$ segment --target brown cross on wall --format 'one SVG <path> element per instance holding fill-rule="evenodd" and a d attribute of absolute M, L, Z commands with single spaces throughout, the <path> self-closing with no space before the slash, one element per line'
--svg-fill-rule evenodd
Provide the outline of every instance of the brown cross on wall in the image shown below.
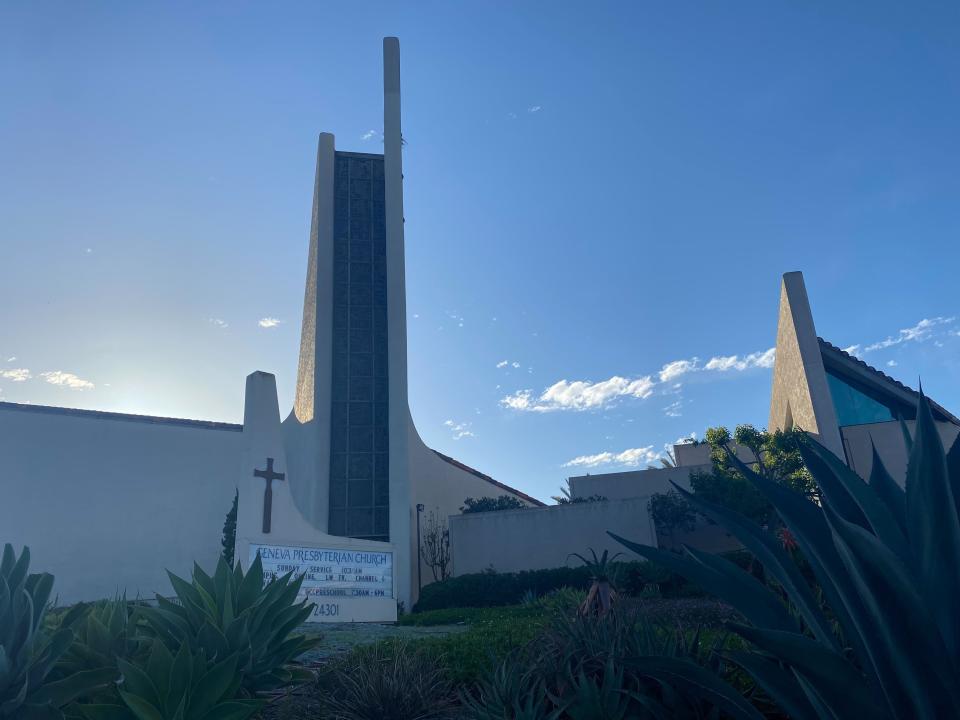
<path fill-rule="evenodd" d="M 267 457 L 267 468 L 263 470 L 254 469 L 253 476 L 264 478 L 266 482 L 263 507 L 263 521 L 262 532 L 266 534 L 271 532 L 272 500 L 272 480 L 285 480 L 285 474 L 281 473 L 275 472 L 273 468 L 274 458 Z"/>

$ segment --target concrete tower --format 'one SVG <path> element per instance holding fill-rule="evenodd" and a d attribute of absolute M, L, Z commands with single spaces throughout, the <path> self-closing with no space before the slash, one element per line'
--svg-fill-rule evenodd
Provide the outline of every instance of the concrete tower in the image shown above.
<path fill-rule="evenodd" d="M 273 375 L 256 372 L 248 378 L 238 521 L 238 558 L 248 559 L 261 548 L 342 549 L 391 557 L 393 597 L 338 599 L 338 619 L 384 619 L 388 599 L 412 607 L 422 572 L 414 523 L 421 509 L 442 520 L 458 511 L 465 498 L 509 494 L 535 506 L 539 501 L 426 447 L 413 425 L 408 402 L 399 42 L 396 38 L 384 38 L 384 151 L 382 155 L 337 150 L 332 134 L 319 135 L 298 372 L 294 408 L 280 424 Z M 319 598 L 332 588 L 316 577 L 310 581 Z"/>
<path fill-rule="evenodd" d="M 337 151 L 333 135 L 323 133 L 319 139 L 295 406 L 282 425 L 293 498 L 303 516 L 321 531 L 331 535 L 385 542 L 398 541 L 401 548 L 409 547 L 410 522 L 409 457 L 407 445 L 410 426 L 406 377 L 406 330 L 399 49 L 397 38 L 384 38 L 384 150 L 383 155 Z"/>

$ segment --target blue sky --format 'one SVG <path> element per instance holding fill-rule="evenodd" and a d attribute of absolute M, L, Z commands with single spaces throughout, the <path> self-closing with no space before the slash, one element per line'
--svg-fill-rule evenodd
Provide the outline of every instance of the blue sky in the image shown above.
<path fill-rule="evenodd" d="M 960 6 L 947 3 L 337 3 L 28 3 L 0 5 L 0 400 L 232 421 L 241 419 L 244 376 L 257 368 L 277 374 L 282 408 L 291 406 L 305 270 L 316 135 L 333 131 L 340 149 L 381 152 L 381 37 L 401 38 L 411 407 L 427 444 L 544 499 L 569 475 L 644 466 L 668 443 L 713 425 L 766 422 L 780 274 L 804 270 L 819 334 L 842 347 L 858 345 L 864 360 L 914 387 L 920 376 L 928 393 L 956 413 L 960 405 L 960 300 L 957 295 L 960 215 Z"/>

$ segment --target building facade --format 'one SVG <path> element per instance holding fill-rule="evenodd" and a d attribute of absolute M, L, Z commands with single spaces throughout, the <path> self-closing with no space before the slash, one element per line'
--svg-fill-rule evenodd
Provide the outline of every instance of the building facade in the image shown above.
<path fill-rule="evenodd" d="M 384 153 L 375 155 L 337 150 L 332 134 L 319 135 L 300 349 L 294 408 L 281 420 L 274 376 L 258 371 L 247 377 L 242 425 L 0 403 L 0 460 L 8 470 L 0 476 L 0 541 L 30 546 L 35 566 L 53 573 L 61 602 L 99 599 L 125 592 L 129 597 L 171 593 L 165 570 L 187 576 L 195 561 L 207 569 L 217 561 L 224 516 L 238 493 L 236 560 L 246 566 L 259 554 L 269 572 L 305 572 L 305 590 L 318 605 L 317 621 L 389 620 L 416 601 L 421 566 L 416 527 L 420 510 L 445 517 L 457 512 L 466 497 L 510 495 L 528 505 L 541 505 L 540 501 L 426 447 L 413 424 L 408 404 L 399 45 L 396 38 L 384 39 Z"/>
<path fill-rule="evenodd" d="M 914 432 L 917 392 L 817 336 L 802 273 L 792 272 L 782 276 L 768 430 L 803 429 L 838 456 L 861 477 L 868 478 L 872 468 L 874 447 L 890 474 L 903 485 L 906 477 L 907 451 L 899 419 L 903 419 L 909 432 Z M 702 443 L 674 445 L 675 467 L 569 477 L 572 498 L 606 497 L 606 501 L 546 508 L 539 515 L 554 514 L 553 521 L 536 517 L 539 528 L 564 527 L 552 533 L 542 531 L 533 546 L 545 550 L 509 560 L 511 569 L 534 569 L 548 566 L 560 556 L 583 551 L 587 539 L 612 552 L 624 550 L 596 530 L 603 527 L 643 543 L 675 548 L 684 544 L 709 552 L 723 552 L 740 547 L 738 540 L 720 526 L 702 522 L 692 530 L 658 537 L 647 507 L 651 495 L 670 492 L 676 484 L 689 490 L 691 473 L 711 471 L 710 447 Z M 495 547 L 499 538 L 523 535 L 536 519 L 523 510 L 499 517 L 450 518 L 456 574 L 476 571 L 482 560 L 472 548 Z M 960 435 L 960 419 L 932 400 L 934 420 L 944 446 L 949 449 Z M 731 448 L 743 462 L 755 461 L 751 450 L 736 446 Z M 632 521 L 625 509 L 629 506 L 635 514 Z M 590 509 L 571 512 L 571 506 Z"/>

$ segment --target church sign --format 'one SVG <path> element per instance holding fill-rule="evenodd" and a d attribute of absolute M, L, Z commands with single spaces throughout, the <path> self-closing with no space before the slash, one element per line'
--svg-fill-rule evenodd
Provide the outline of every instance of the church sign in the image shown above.
<path fill-rule="evenodd" d="M 393 579 L 393 553 L 373 550 L 352 548 L 323 548 L 299 546 L 253 544 L 249 545 L 249 559 L 251 563 L 260 555 L 266 580 L 291 572 L 304 578 L 297 600 L 307 599 L 315 605 L 310 622 L 352 622 L 396 619 Z"/>

